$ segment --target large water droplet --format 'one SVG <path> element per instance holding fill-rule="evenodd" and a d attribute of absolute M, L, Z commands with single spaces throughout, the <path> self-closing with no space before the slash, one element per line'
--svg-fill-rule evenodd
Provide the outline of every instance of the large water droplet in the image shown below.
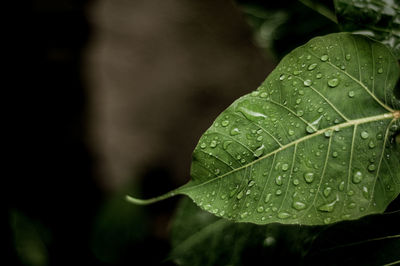
<path fill-rule="evenodd" d="M 338 86 L 339 82 L 339 79 L 338 78 L 334 78 L 329 80 L 328 79 L 328 83 L 329 87 L 334 87 Z"/>
<path fill-rule="evenodd" d="M 353 180 L 352 178 L 353 183 L 357 184 L 361 182 L 363 178 L 363 176 L 362 172 L 358 171 L 356 171 L 353 175 Z"/>
<path fill-rule="evenodd" d="M 233 141 L 228 140 L 223 143 L 223 148 L 226 150 L 228 147 L 232 142 Z"/>
<path fill-rule="evenodd" d="M 236 197 L 239 201 L 243 196 L 244 195 L 243 191 L 240 191 L 237 195 Z"/>
<path fill-rule="evenodd" d="M 254 156 L 259 157 L 263 154 L 265 148 L 263 143 L 261 146 L 254 151 Z"/>
<path fill-rule="evenodd" d="M 292 206 L 297 210 L 302 210 L 306 208 L 306 204 L 302 203 L 304 202 L 295 201 Z"/>
<path fill-rule="evenodd" d="M 339 184 L 338 189 L 339 187 L 339 191 L 343 191 L 345 186 L 345 182 L 343 181 Z"/>
<path fill-rule="evenodd" d="M 329 56 L 325 54 L 326 55 L 322 55 L 320 59 L 320 60 L 325 62 L 326 61 L 329 59 Z"/>
<path fill-rule="evenodd" d="M 282 181 L 282 176 L 277 176 L 275 179 L 275 183 L 280 186 L 281 186 L 283 182 Z"/>
<path fill-rule="evenodd" d="M 323 192 L 324 196 L 327 197 L 329 196 L 332 190 L 332 188 L 330 187 L 326 187 Z"/>
<path fill-rule="evenodd" d="M 217 142 L 214 140 L 212 140 L 210 144 L 211 149 L 212 148 L 215 148 L 217 146 Z"/>
<path fill-rule="evenodd" d="M 229 125 L 229 120 L 225 120 L 221 122 L 221 124 L 224 128 L 225 127 Z"/>
<path fill-rule="evenodd" d="M 289 218 L 291 215 L 290 214 L 285 212 L 280 212 L 282 213 L 278 213 L 278 218 L 283 219 Z"/>
<path fill-rule="evenodd" d="M 369 135 L 367 131 L 362 131 L 361 134 L 360 133 L 362 139 L 366 139 L 370 136 Z"/>
<path fill-rule="evenodd" d="M 305 180 L 307 183 L 312 183 L 314 179 L 314 173 L 310 172 L 307 172 L 306 174 L 305 172 L 303 176 Z"/>
<path fill-rule="evenodd" d="M 270 201 L 272 195 L 270 193 L 266 195 L 264 202 L 267 203 Z"/>
<path fill-rule="evenodd" d="M 253 121 L 258 121 L 258 120 L 267 118 L 268 117 L 264 114 L 255 110 L 251 110 L 243 106 L 242 106 L 238 109 L 248 120 Z"/>
<path fill-rule="evenodd" d="M 311 71 L 312 70 L 314 70 L 317 66 L 317 64 L 315 63 L 311 64 L 310 64 L 307 69 Z"/>
<path fill-rule="evenodd" d="M 371 172 L 375 171 L 376 167 L 374 164 L 370 164 L 368 167 L 368 170 Z"/>
<path fill-rule="evenodd" d="M 369 199 L 369 192 L 367 187 L 363 186 L 362 191 L 362 195 L 363 193 L 364 198 Z"/>
<path fill-rule="evenodd" d="M 319 207 L 318 210 L 324 212 L 332 212 L 337 201 L 336 200 L 330 203 L 326 204 L 325 204 Z"/>
<path fill-rule="evenodd" d="M 232 128 L 230 132 L 230 135 L 234 136 L 240 134 L 240 130 L 237 128 Z"/>
<path fill-rule="evenodd" d="M 370 149 L 371 149 L 375 148 L 376 144 L 372 141 L 374 140 L 371 140 L 368 145 Z"/>
<path fill-rule="evenodd" d="M 305 87 L 306 85 L 307 87 L 312 85 L 312 81 L 309 79 L 306 80 L 305 79 L 303 83 Z"/>

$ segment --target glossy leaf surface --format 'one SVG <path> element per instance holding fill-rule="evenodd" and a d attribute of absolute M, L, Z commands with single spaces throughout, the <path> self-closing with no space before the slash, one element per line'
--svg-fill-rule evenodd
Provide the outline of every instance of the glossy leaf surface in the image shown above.
<path fill-rule="evenodd" d="M 395 133 L 399 128 L 400 101 L 393 96 L 393 89 L 400 74 L 396 60 L 385 46 L 362 36 L 341 33 L 315 38 L 288 54 L 257 90 L 240 98 L 218 116 L 214 123 L 203 135 L 194 151 L 191 172 L 192 180 L 184 186 L 160 197 L 145 201 L 129 199 L 136 203 L 149 203 L 169 197 L 178 193 L 188 195 L 202 208 L 216 215 L 237 221 L 265 224 L 275 222 L 290 224 L 327 224 L 343 220 L 356 219 L 367 214 L 383 212 L 389 203 L 400 193 L 400 147 L 395 141 Z"/>
<path fill-rule="evenodd" d="M 337 17 L 340 25 L 344 31 L 354 32 L 358 32 L 369 36 L 386 44 L 392 51 L 399 60 L 400 58 L 400 5 L 398 1 L 386 0 L 334 0 Z"/>

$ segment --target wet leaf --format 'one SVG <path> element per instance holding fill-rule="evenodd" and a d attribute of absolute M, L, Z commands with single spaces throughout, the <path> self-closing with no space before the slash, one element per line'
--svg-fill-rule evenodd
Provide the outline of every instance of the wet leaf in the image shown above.
<path fill-rule="evenodd" d="M 398 196 L 400 189 L 400 148 L 394 139 L 400 125 L 400 101 L 393 96 L 393 89 L 400 73 L 396 60 L 385 46 L 362 36 L 343 33 L 315 38 L 288 54 L 257 90 L 240 98 L 219 115 L 211 127 L 204 133 L 194 151 L 191 172 L 192 180 L 184 186 L 162 196 L 148 200 L 139 200 L 128 197 L 134 203 L 147 204 L 179 194 L 188 195 L 202 208 L 218 216 L 237 221 L 264 224 L 275 222 L 290 224 L 305 224 L 309 225 L 328 224 L 343 220 L 357 219 L 368 214 L 383 212 L 389 203 Z"/>
<path fill-rule="evenodd" d="M 386 0 L 376 0 L 372 1 L 368 0 L 334 0 L 338 20 L 342 30 L 350 32 L 358 32 L 371 37 L 384 43 L 389 47 L 398 59 L 400 59 L 400 6 L 398 1 Z"/>

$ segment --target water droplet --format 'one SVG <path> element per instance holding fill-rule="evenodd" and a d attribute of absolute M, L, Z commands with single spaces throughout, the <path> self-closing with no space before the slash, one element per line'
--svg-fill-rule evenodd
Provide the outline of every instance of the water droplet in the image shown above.
<path fill-rule="evenodd" d="M 355 96 L 355 92 L 353 91 L 349 91 L 348 95 L 351 99 L 352 98 Z"/>
<path fill-rule="evenodd" d="M 294 70 L 293 73 L 294 75 L 298 75 L 302 73 L 302 71 L 300 70 Z"/>
<path fill-rule="evenodd" d="M 288 133 L 290 136 L 294 135 L 295 132 L 293 131 L 295 130 L 289 129 Z"/>
<path fill-rule="evenodd" d="M 328 217 L 324 219 L 324 223 L 327 224 L 329 224 L 331 222 L 331 218 L 329 217 Z"/>
<path fill-rule="evenodd" d="M 251 187 L 255 185 L 255 181 L 253 180 L 252 180 L 248 183 L 248 187 Z"/>
<path fill-rule="evenodd" d="M 289 169 L 289 165 L 286 163 L 285 162 L 282 166 L 282 170 L 285 171 L 287 171 Z"/>
<path fill-rule="evenodd" d="M 229 121 L 227 120 L 223 120 L 225 121 L 222 121 L 221 125 L 224 127 L 228 126 L 229 125 Z"/>
<path fill-rule="evenodd" d="M 346 54 L 345 57 L 345 58 L 348 62 L 351 58 L 351 55 L 350 54 Z"/>
<path fill-rule="evenodd" d="M 356 171 L 353 175 L 353 180 L 352 178 L 353 183 L 357 184 L 361 182 L 363 178 L 363 176 L 362 172 L 358 171 Z"/>
<path fill-rule="evenodd" d="M 367 139 L 369 136 L 368 132 L 364 131 L 362 131 L 361 134 L 360 133 L 362 139 Z"/>
<path fill-rule="evenodd" d="M 308 86 L 307 87 L 312 85 L 312 81 L 309 79 L 308 79 L 303 82 L 304 86 Z"/>
<path fill-rule="evenodd" d="M 328 130 L 324 132 L 325 137 L 330 138 L 332 136 L 333 132 L 332 130 Z"/>
<path fill-rule="evenodd" d="M 223 148 L 226 150 L 228 147 L 232 142 L 233 141 L 228 141 L 230 140 L 226 141 L 223 143 Z"/>
<path fill-rule="evenodd" d="M 258 214 L 259 213 L 262 213 L 264 211 L 264 207 L 263 206 L 259 206 L 257 209 Z"/>
<path fill-rule="evenodd" d="M 323 192 L 324 196 L 327 197 L 329 196 L 332 190 L 332 188 L 330 187 L 326 187 Z"/>
<path fill-rule="evenodd" d="M 204 143 L 201 143 L 200 147 L 203 149 L 207 147 L 206 143 L 202 142 Z"/>
<path fill-rule="evenodd" d="M 212 140 L 210 144 L 211 149 L 212 148 L 215 148 L 217 146 L 217 142 L 214 140 Z"/>
<path fill-rule="evenodd" d="M 261 146 L 254 151 L 254 156 L 259 157 L 264 153 L 264 150 L 265 148 L 263 143 Z"/>
<path fill-rule="evenodd" d="M 240 191 L 237 195 L 236 197 L 239 201 L 243 196 L 244 195 L 243 191 Z"/>
<path fill-rule="evenodd" d="M 320 59 L 320 60 L 325 62 L 326 61 L 329 59 L 329 56 L 325 54 L 326 55 L 322 55 Z"/>
<path fill-rule="evenodd" d="M 248 213 L 246 212 L 242 213 L 240 216 L 242 219 L 246 217 Z"/>
<path fill-rule="evenodd" d="M 335 78 L 328 80 L 328 83 L 329 87 L 333 87 L 331 88 L 338 86 L 339 82 L 339 79 Z"/>
<path fill-rule="evenodd" d="M 356 207 L 356 204 L 353 202 L 351 202 L 348 206 L 349 209 L 352 209 Z"/>
<path fill-rule="evenodd" d="M 376 168 L 377 167 L 373 164 L 371 164 L 368 166 L 368 170 L 371 172 L 373 172 Z"/>
<path fill-rule="evenodd" d="M 280 81 L 281 79 L 281 81 L 285 79 L 286 75 L 285 77 L 285 74 L 281 74 L 279 78 Z"/>
<path fill-rule="evenodd" d="M 311 64 L 310 64 L 307 69 L 311 71 L 312 70 L 314 70 L 317 66 L 317 64 L 315 63 Z"/>
<path fill-rule="evenodd" d="M 370 149 L 371 147 L 371 149 L 375 148 L 376 144 L 371 140 L 368 145 Z"/>
<path fill-rule="evenodd" d="M 291 215 L 290 214 L 285 212 L 282 212 L 278 214 L 278 218 L 283 219 L 289 218 Z"/>
<path fill-rule="evenodd" d="M 275 183 L 280 186 L 281 186 L 283 182 L 282 181 L 282 176 L 277 176 L 275 179 Z"/>
<path fill-rule="evenodd" d="M 383 135 L 380 133 L 379 132 L 376 136 L 376 137 L 378 140 L 382 140 L 383 139 Z"/>
<path fill-rule="evenodd" d="M 336 200 L 330 203 L 326 204 L 325 204 L 319 207 L 318 210 L 324 212 L 332 212 L 337 201 Z"/>
<path fill-rule="evenodd" d="M 302 110 L 298 110 L 296 114 L 300 117 L 304 114 L 304 111 Z"/>
<path fill-rule="evenodd" d="M 266 195 L 264 202 L 267 203 L 270 201 L 272 195 L 270 193 Z"/>
<path fill-rule="evenodd" d="M 380 68 L 376 71 L 380 74 L 384 73 L 383 72 L 383 68 Z"/>
<path fill-rule="evenodd" d="M 282 194 L 282 191 L 278 189 L 275 194 L 279 196 L 280 195 Z"/>
<path fill-rule="evenodd" d="M 307 183 L 312 183 L 314 179 L 314 173 L 310 172 L 306 173 L 305 172 L 303 176 L 305 180 Z"/>
<path fill-rule="evenodd" d="M 317 80 L 318 79 L 322 78 L 322 74 L 320 73 L 319 72 L 316 76 Z"/>
<path fill-rule="evenodd" d="M 232 128 L 230 132 L 230 135 L 234 136 L 240 134 L 240 130 L 237 128 Z"/>
<path fill-rule="evenodd" d="M 334 151 L 332 154 L 333 159 L 334 158 L 337 158 L 338 156 L 338 152 Z"/>
<path fill-rule="evenodd" d="M 362 191 L 362 195 L 363 193 L 364 198 L 369 199 L 369 192 L 367 187 L 363 186 Z"/>
<path fill-rule="evenodd" d="M 306 208 L 306 204 L 302 203 L 304 202 L 295 201 L 292 206 L 294 208 L 297 210 L 302 210 Z"/>
<path fill-rule="evenodd" d="M 306 132 L 310 134 L 315 132 L 315 129 L 312 127 L 308 125 L 306 128 Z"/>
<path fill-rule="evenodd" d="M 343 191 L 345 186 L 345 182 L 343 180 L 339 185 L 338 189 L 339 187 L 339 191 Z"/>
<path fill-rule="evenodd" d="M 253 121 L 258 121 L 258 120 L 267 118 L 268 117 L 264 114 L 255 110 L 252 110 L 247 108 L 243 106 L 242 106 L 238 108 L 238 111 L 242 113 L 248 120 Z"/>
<path fill-rule="evenodd" d="M 260 95 L 261 98 L 266 98 L 268 95 L 268 93 L 264 92 L 263 91 Z"/>
<path fill-rule="evenodd" d="M 298 179 L 295 179 L 294 178 L 293 183 L 295 186 L 299 185 L 299 180 Z"/>

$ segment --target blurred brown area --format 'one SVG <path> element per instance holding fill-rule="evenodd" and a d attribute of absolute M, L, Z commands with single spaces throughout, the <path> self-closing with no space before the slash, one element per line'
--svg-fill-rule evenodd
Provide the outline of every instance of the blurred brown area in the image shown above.
<path fill-rule="evenodd" d="M 161 167 L 170 174 L 174 186 L 185 183 L 189 179 L 191 155 L 199 137 L 211 124 L 215 117 L 237 98 L 257 88 L 271 70 L 272 65 L 251 42 L 252 36 L 240 12 L 232 1 L 196 1 L 190 0 L 144 1 L 105 0 L 94 3 L 90 12 L 90 20 L 93 31 L 87 57 L 87 73 L 89 77 L 90 119 L 90 129 L 91 143 L 98 160 L 97 168 L 103 184 L 107 189 L 117 190 L 135 178 L 139 178 L 152 167 Z M 165 193 L 167 188 L 161 188 Z"/>
<path fill-rule="evenodd" d="M 189 181 L 191 154 L 199 138 L 217 115 L 238 97 L 255 89 L 270 72 L 272 65 L 251 42 L 251 33 L 232 1 L 156 0 L 107 0 L 87 1 L 65 0 L 60 1 L 36 0 L 24 4 L 30 10 L 19 17 L 23 25 L 13 28 L 10 69 L 15 72 L 11 93 L 12 109 L 10 143 L 12 147 L 9 156 L 13 163 L 6 165 L 7 178 L 6 208 L 2 234 L 7 250 L 6 265 L 72 265 L 78 262 L 87 265 L 131 265 L 145 257 L 148 265 L 159 264 L 169 254 L 168 225 L 175 207 L 176 199 L 144 208 L 127 204 L 123 199 L 124 192 L 147 197 L 156 195 Z"/>

